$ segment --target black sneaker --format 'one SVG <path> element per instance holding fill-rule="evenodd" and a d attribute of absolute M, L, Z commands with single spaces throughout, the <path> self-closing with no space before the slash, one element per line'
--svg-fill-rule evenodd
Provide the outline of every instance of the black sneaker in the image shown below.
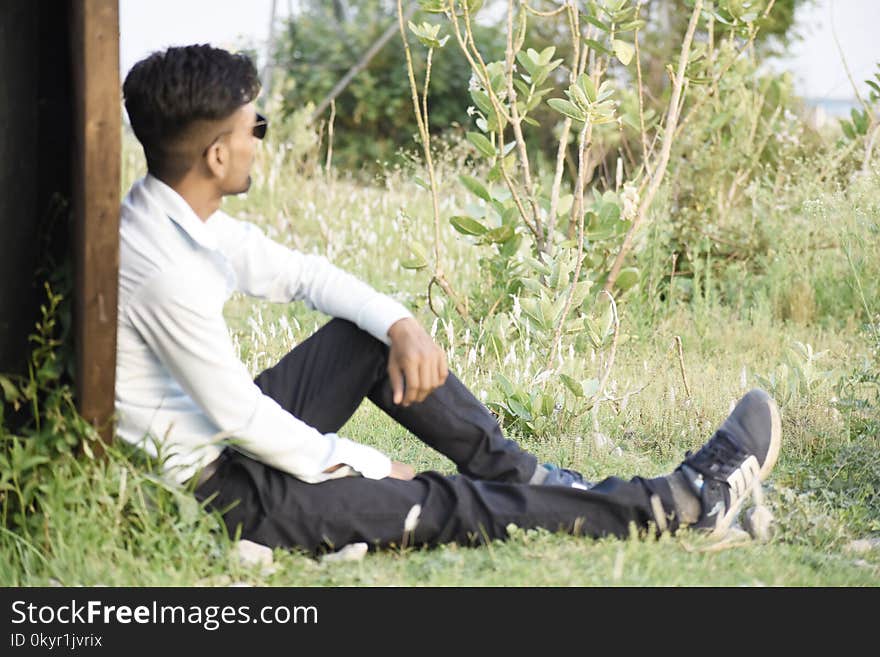
<path fill-rule="evenodd" d="M 583 475 L 573 470 L 561 468 L 555 465 L 547 463 L 542 466 L 548 471 L 547 475 L 540 485 L 547 486 L 560 486 L 576 488 L 584 490 L 590 490 L 595 484 L 586 480 Z"/>
<path fill-rule="evenodd" d="M 778 409 L 772 398 L 762 390 L 754 388 L 743 397 L 711 439 L 695 454 L 688 453 L 679 468 L 701 502 L 700 519 L 692 526 L 720 533 L 726 530 L 735 518 L 749 493 L 760 494 L 761 481 L 767 478 L 778 458 L 781 442 L 781 425 Z"/>

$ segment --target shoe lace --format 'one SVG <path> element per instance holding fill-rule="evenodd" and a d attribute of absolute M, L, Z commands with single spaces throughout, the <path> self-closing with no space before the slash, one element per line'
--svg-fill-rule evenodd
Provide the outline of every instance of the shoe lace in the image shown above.
<path fill-rule="evenodd" d="M 685 463 L 691 468 L 707 477 L 718 479 L 727 474 L 741 463 L 749 455 L 724 429 L 719 429 L 707 443 L 695 454 L 690 451 L 686 453 Z"/>

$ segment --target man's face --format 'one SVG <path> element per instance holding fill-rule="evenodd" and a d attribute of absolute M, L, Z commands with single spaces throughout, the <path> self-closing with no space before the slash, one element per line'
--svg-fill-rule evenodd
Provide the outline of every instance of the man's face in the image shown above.
<path fill-rule="evenodd" d="M 253 134 L 253 128 L 257 121 L 255 105 L 251 102 L 239 108 L 230 118 L 231 122 L 230 131 L 221 137 L 226 147 L 228 157 L 225 174 L 220 181 L 221 192 L 225 195 L 237 194 L 245 192 L 249 189 L 251 182 L 250 172 L 253 165 L 258 140 Z"/>

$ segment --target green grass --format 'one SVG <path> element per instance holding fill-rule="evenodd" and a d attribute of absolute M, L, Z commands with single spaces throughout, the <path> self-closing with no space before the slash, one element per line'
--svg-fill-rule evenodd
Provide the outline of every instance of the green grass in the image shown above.
<path fill-rule="evenodd" d="M 876 215 L 880 197 L 876 175 L 845 193 L 831 190 L 813 198 L 800 217 L 815 229 L 808 233 L 779 216 L 777 253 L 736 273 L 734 263 L 710 294 L 659 302 L 652 294 L 632 294 L 621 302 L 622 329 L 630 338 L 620 346 L 608 386 L 620 402 L 600 404 L 594 420 L 589 414 L 544 438 L 513 435 L 541 459 L 582 470 L 589 478 L 665 474 L 712 433 L 741 393 L 778 369 L 794 340 L 828 352 L 817 366 L 830 374 L 806 394 L 796 393 L 783 407 L 783 453 L 767 491 L 767 502 L 777 519 L 776 533 L 768 543 L 748 542 L 722 549 L 691 531 L 655 539 L 591 540 L 539 531 L 515 531 L 509 540 L 477 548 L 450 545 L 430 550 L 410 548 L 371 554 L 356 563 L 325 563 L 294 551 L 276 550 L 274 572 L 240 566 L 215 517 L 200 511 L 192 499 L 161 484 L 130 455 L 116 454 L 104 461 L 61 459 L 51 486 L 41 499 L 41 514 L 26 532 L 0 534 L 0 585 L 225 585 L 235 582 L 276 586 L 675 586 L 875 586 L 880 584 L 880 549 L 858 554 L 847 548 L 851 541 L 880 534 L 880 447 L 877 435 L 853 432 L 853 424 L 835 407 L 835 383 L 870 358 L 870 346 L 861 327 L 866 315 L 856 298 L 855 271 L 876 313 L 879 259 Z M 392 173 L 381 185 L 367 186 L 345 178 L 303 178 L 290 174 L 266 151 L 248 199 L 228 199 L 228 212 L 261 224 L 271 237 L 306 251 L 329 253 L 333 261 L 410 305 L 427 328 L 435 322 L 425 303 L 426 274 L 399 268 L 409 239 L 432 242 L 428 195 L 400 173 Z M 278 359 L 327 319 L 299 305 L 272 305 L 235 296 L 225 312 L 244 362 L 254 374 Z M 452 472 L 452 466 L 366 402 L 340 433 L 371 445 L 417 468 Z M 470 362 L 464 329 L 440 325 L 436 339 L 449 350 L 451 366 L 478 395 L 492 396 L 495 371 L 524 383 L 535 373 L 523 342 L 515 343 L 520 361 L 503 363 L 487 355 Z M 476 251 L 447 226 L 443 226 L 448 271 L 455 289 L 468 290 L 479 277 Z M 442 190 L 450 211 L 468 199 L 448 181 Z M 585 376 L 597 375 L 601 356 L 576 355 Z M 672 346 L 676 335 L 682 340 L 689 397 Z M 132 180 L 140 165 L 128 149 L 125 178 Z M 596 444 L 595 427 L 612 441 L 612 447 Z M 829 248 L 811 248 L 825 238 L 838 240 Z M 441 172 L 446 181 L 454 180 L 452 168 Z M 796 278 L 804 284 L 796 291 L 790 283 Z M 842 246 L 851 248 L 851 264 Z"/>

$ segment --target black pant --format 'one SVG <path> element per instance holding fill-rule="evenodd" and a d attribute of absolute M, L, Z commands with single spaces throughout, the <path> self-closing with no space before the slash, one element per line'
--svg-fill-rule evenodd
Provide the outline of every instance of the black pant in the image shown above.
<path fill-rule="evenodd" d="M 564 487 L 528 485 L 537 463 L 536 458 L 505 438 L 493 416 L 453 374 L 422 402 L 405 407 L 394 405 L 387 369 L 388 347 L 348 321 L 334 319 L 256 378 L 257 385 L 285 409 L 323 433 L 338 431 L 366 397 L 417 437 L 454 461 L 461 475 L 446 476 L 432 471 L 420 473 L 411 481 L 346 477 L 311 485 L 227 447 L 215 474 L 196 489 L 196 496 L 223 512 L 227 528 L 233 535 L 240 526 L 241 537 L 272 547 L 300 547 L 312 552 L 338 548 L 353 542 L 366 542 L 375 548 L 396 545 L 435 545 L 448 542 L 475 543 L 506 537 L 510 522 L 522 528 L 540 528 L 598 537 L 609 535 L 626 536 L 631 522 L 641 529 L 656 521 L 650 498 L 656 494 L 670 527 L 676 524 L 671 492 L 665 479 L 606 479 L 588 491 Z M 404 521 L 415 505 L 421 506 L 416 527 L 404 537 Z"/>

